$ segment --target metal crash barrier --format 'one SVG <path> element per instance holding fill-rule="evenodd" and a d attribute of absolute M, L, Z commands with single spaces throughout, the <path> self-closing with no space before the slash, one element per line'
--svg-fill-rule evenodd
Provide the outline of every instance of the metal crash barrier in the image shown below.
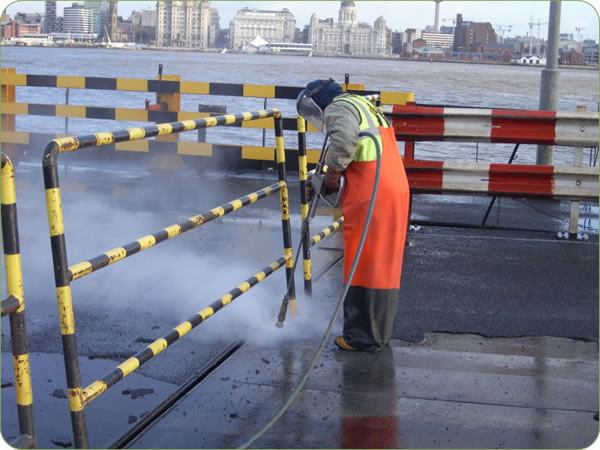
<path fill-rule="evenodd" d="M 28 344 L 25 321 L 25 307 L 18 230 L 14 169 L 10 159 L 3 153 L 1 159 L 1 202 L 2 236 L 5 264 L 5 274 L 7 298 L 1 302 L 1 316 L 9 315 L 13 360 L 14 378 L 20 435 L 10 444 L 17 448 L 36 448 L 36 442 L 33 409 L 33 393 L 30 368 Z"/>
<path fill-rule="evenodd" d="M 286 174 L 282 118 L 278 109 L 271 109 L 254 112 L 198 119 L 82 136 L 56 139 L 50 142 L 45 149 L 43 160 L 43 168 L 49 228 L 53 259 L 57 301 L 65 362 L 69 403 L 74 439 L 76 448 L 89 448 L 85 415 L 85 407 L 106 390 L 131 373 L 251 288 L 282 267 L 286 266 L 286 287 L 291 298 L 296 297 L 292 271 L 293 266 L 288 190 Z M 136 140 L 222 125 L 232 125 L 273 117 L 275 134 L 275 154 L 278 167 L 278 183 L 272 185 L 188 219 L 184 222 L 169 226 L 160 231 L 85 261 L 69 266 L 67 259 L 65 233 L 57 164 L 60 153 L 74 151 L 87 147 L 108 145 L 117 142 Z M 279 191 L 283 235 L 284 255 L 170 331 L 119 365 L 105 377 L 96 380 L 86 387 L 82 387 L 76 340 L 74 311 L 70 283 L 75 280 L 204 224 L 271 195 Z"/>
<path fill-rule="evenodd" d="M 517 144 L 514 153 L 520 144 L 530 144 L 584 147 L 598 147 L 598 113 L 464 108 L 448 108 L 411 105 L 396 105 L 388 116 L 392 121 L 397 140 L 406 142 L 404 162 L 412 193 L 468 193 L 499 196 L 526 197 L 591 201 L 598 201 L 598 170 L 592 167 L 521 165 L 512 164 L 512 157 L 508 164 L 466 163 L 443 161 L 429 161 L 414 159 L 414 144 L 418 141 L 509 143 Z"/>

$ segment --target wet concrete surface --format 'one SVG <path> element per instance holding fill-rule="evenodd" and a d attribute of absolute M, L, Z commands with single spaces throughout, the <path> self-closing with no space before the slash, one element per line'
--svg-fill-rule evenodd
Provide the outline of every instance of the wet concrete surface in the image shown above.
<path fill-rule="evenodd" d="M 360 439 L 372 439 L 366 446 L 435 448 L 514 447 L 528 448 L 581 447 L 593 441 L 598 427 L 592 416 L 598 409 L 597 351 L 598 331 L 598 237 L 592 233 L 588 242 L 558 241 L 554 233 L 565 230 L 569 204 L 502 199 L 491 212 L 489 225 L 540 230 L 536 231 L 486 230 L 426 226 L 410 233 L 394 342 L 390 350 L 377 355 L 339 353 L 330 344 L 293 409 L 256 445 L 275 448 L 329 448 L 362 446 Z M 316 281 L 313 301 L 302 298 L 300 271 L 297 280 L 299 314 L 280 329 L 274 327 L 285 284 L 283 271 L 277 272 L 97 399 L 86 409 L 92 446 L 104 447 L 133 425 L 150 406 L 164 400 L 234 339 L 246 339 L 246 345 L 174 408 L 173 412 L 131 446 L 145 448 L 230 448 L 241 444 L 270 419 L 275 409 L 290 392 L 321 337 L 341 289 L 341 264 Z M 77 334 L 84 387 L 126 359 L 282 255 L 282 242 L 277 195 L 72 283 Z M 87 259 L 276 182 L 275 173 L 171 173 L 112 166 L 96 169 L 72 166 L 60 170 L 69 264 Z M 17 195 L 29 341 L 32 354 L 36 422 L 44 448 L 58 448 L 72 440 L 66 400 L 51 395 L 58 390 L 66 390 L 40 166 L 24 164 L 17 168 Z M 491 199 L 484 197 L 416 196 L 413 205 L 413 219 L 479 224 Z M 315 274 L 341 256 L 341 247 L 338 235 L 313 250 Z M 6 440 L 16 432 L 14 390 L 2 388 L 2 434 Z M 7 318 L 2 319 L 2 382 L 10 381 L 10 338 Z M 294 250 L 299 228 L 297 180 L 291 179 Z M 314 233 L 331 223 L 330 217 L 318 215 L 313 225 Z M 121 392 L 154 389 L 152 394 L 134 399 Z M 356 386 L 351 383 L 372 377 L 377 381 Z"/>
<path fill-rule="evenodd" d="M 598 408 L 597 389 L 597 347 L 593 344 L 557 338 L 484 338 L 480 336 L 432 334 L 417 345 L 394 340 L 389 348 L 377 354 L 342 352 L 329 345 L 313 370 L 307 385 L 288 411 L 275 425 L 253 444 L 252 448 L 583 448 L 595 441 L 599 423 L 593 419 Z M 291 393 L 305 370 L 317 344 L 306 340 L 287 348 L 245 346 L 178 404 L 171 412 L 128 447 L 133 448 L 235 448 L 243 444 L 269 422 Z"/>
<path fill-rule="evenodd" d="M 134 373 L 113 389 L 108 391 L 86 409 L 86 417 L 91 426 L 89 430 L 90 448 L 104 448 L 126 431 L 156 405 L 160 399 L 176 387 L 172 384 Z M 65 385 L 64 364 L 61 354 L 35 352 L 30 354 L 30 359 L 34 398 L 34 413 L 38 448 L 73 448 L 73 438 L 71 430 L 71 422 Z M 8 387 L 2 389 L 1 411 L 2 415 L 2 435 L 5 440 L 10 441 L 18 436 L 18 424 L 15 420 L 16 407 L 15 392 L 13 388 Z M 108 373 L 115 365 L 116 361 L 82 358 L 81 365 L 86 373 Z M 2 383 L 10 383 L 12 379 L 12 354 L 3 351 L 1 363 Z"/>

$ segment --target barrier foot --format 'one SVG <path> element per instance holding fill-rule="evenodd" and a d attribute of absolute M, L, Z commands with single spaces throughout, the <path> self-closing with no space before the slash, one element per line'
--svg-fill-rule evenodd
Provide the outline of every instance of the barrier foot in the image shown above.
<path fill-rule="evenodd" d="M 562 232 L 558 232 L 557 234 L 557 238 L 559 239 L 572 240 L 581 241 L 585 241 L 589 240 L 589 235 L 586 233 L 578 233 Z"/>

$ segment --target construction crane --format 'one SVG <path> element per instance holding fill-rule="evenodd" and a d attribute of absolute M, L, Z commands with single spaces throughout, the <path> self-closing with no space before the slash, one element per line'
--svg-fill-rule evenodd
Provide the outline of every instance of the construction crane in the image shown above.
<path fill-rule="evenodd" d="M 538 29 L 537 36 L 538 45 L 539 44 L 540 36 L 540 26 L 543 25 L 548 25 L 548 23 L 541 23 L 539 19 L 539 17 L 537 22 L 533 22 L 533 19 L 530 15 L 530 21 L 528 24 L 530 28 L 529 45 L 529 53 L 533 55 L 533 26 L 537 25 Z"/>
<path fill-rule="evenodd" d="M 506 32 L 510 33 L 511 29 L 512 29 L 512 25 L 496 25 L 495 27 L 497 31 L 500 35 L 503 40 L 504 36 L 505 31 Z"/>
<path fill-rule="evenodd" d="M 548 25 L 548 23 L 541 23 L 538 18 L 538 20 L 537 22 L 533 22 L 531 17 L 530 16 L 530 21 L 528 25 L 529 25 L 530 29 L 530 35 L 534 34 L 533 33 L 533 26 L 536 26 L 537 24 L 538 29 L 537 34 L 537 38 L 539 41 L 540 37 L 540 26 L 543 25 Z"/>

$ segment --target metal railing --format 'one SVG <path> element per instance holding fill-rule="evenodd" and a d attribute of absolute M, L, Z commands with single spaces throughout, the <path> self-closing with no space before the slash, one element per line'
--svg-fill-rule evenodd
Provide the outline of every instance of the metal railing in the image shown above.
<path fill-rule="evenodd" d="M 181 95 L 199 95 L 204 97 L 221 96 L 264 99 L 266 109 L 268 100 L 279 107 L 295 99 L 303 87 L 291 86 L 225 83 L 181 80 L 178 75 L 163 75 L 162 80 L 56 75 L 19 74 L 13 68 L 3 68 L 0 80 L 2 91 L 8 93 L 2 102 L 3 116 L 13 118 L 17 115 L 31 115 L 49 117 L 64 117 L 67 122 L 70 118 L 85 119 L 101 119 L 119 121 L 135 121 L 160 123 L 189 120 L 210 117 L 213 113 L 181 110 Z M 106 91 L 148 93 L 156 94 L 158 102 L 165 105 L 167 109 L 153 110 L 119 107 L 115 105 L 101 106 L 69 105 L 67 97 L 64 104 L 44 104 L 16 102 L 15 88 L 22 87 L 37 88 L 78 89 L 96 89 Z M 210 156 L 216 152 L 224 153 L 236 162 L 241 156 L 242 162 L 273 161 L 273 156 L 264 142 L 257 145 L 239 145 L 192 142 L 139 141 L 135 142 L 116 142 L 113 149 L 120 152 L 139 152 L 152 153 L 168 147 L 178 155 Z M 40 141 L 44 144 L 50 139 L 60 138 L 68 133 L 66 125 L 63 134 L 39 134 L 16 130 L 13 122 L 12 126 L 2 128 L 1 143 L 16 146 L 36 145 Z M 404 104 L 415 99 L 413 93 L 386 91 L 366 91 L 364 84 L 351 84 L 348 79 L 342 85 L 346 90 L 380 96 L 384 104 Z M 244 122 L 243 127 L 266 130 L 272 127 L 270 121 L 260 121 Z M 283 117 L 283 130 L 296 131 L 296 119 Z M 314 162 L 319 150 L 308 150 L 309 163 Z M 309 124 L 306 131 L 317 132 L 316 128 Z"/>
<path fill-rule="evenodd" d="M 25 320 L 25 306 L 18 229 L 14 167 L 7 155 L 1 154 L 1 202 L 2 236 L 5 264 L 5 274 L 7 298 L 1 302 L 1 316 L 9 315 L 10 323 L 14 376 L 14 384 L 16 395 L 20 435 L 10 444 L 17 448 L 35 448 L 36 442 L 33 409 L 33 393 L 30 368 L 28 343 Z"/>
<path fill-rule="evenodd" d="M 282 267 L 286 267 L 286 285 L 289 289 L 288 295 L 295 297 L 295 290 L 292 269 L 293 264 L 288 190 L 286 172 L 282 120 L 279 110 L 271 109 L 248 113 L 224 115 L 188 121 L 159 124 L 152 126 L 74 137 L 67 137 L 53 140 L 46 147 L 43 159 L 43 168 L 48 218 L 56 287 L 56 293 L 66 370 L 69 405 L 76 449 L 89 447 L 85 415 L 85 407 L 106 390 L 131 373 L 251 288 Z M 275 154 L 278 167 L 278 183 L 272 185 L 188 219 L 182 223 L 171 225 L 159 231 L 85 261 L 69 266 L 67 259 L 65 230 L 57 164 L 60 153 L 79 150 L 85 147 L 101 146 L 117 142 L 135 140 L 222 125 L 232 125 L 273 117 L 275 134 Z M 75 280 L 204 224 L 271 195 L 279 191 L 283 237 L 284 255 L 242 283 L 148 346 L 116 367 L 113 371 L 83 388 L 78 359 L 73 304 L 70 283 Z"/>

